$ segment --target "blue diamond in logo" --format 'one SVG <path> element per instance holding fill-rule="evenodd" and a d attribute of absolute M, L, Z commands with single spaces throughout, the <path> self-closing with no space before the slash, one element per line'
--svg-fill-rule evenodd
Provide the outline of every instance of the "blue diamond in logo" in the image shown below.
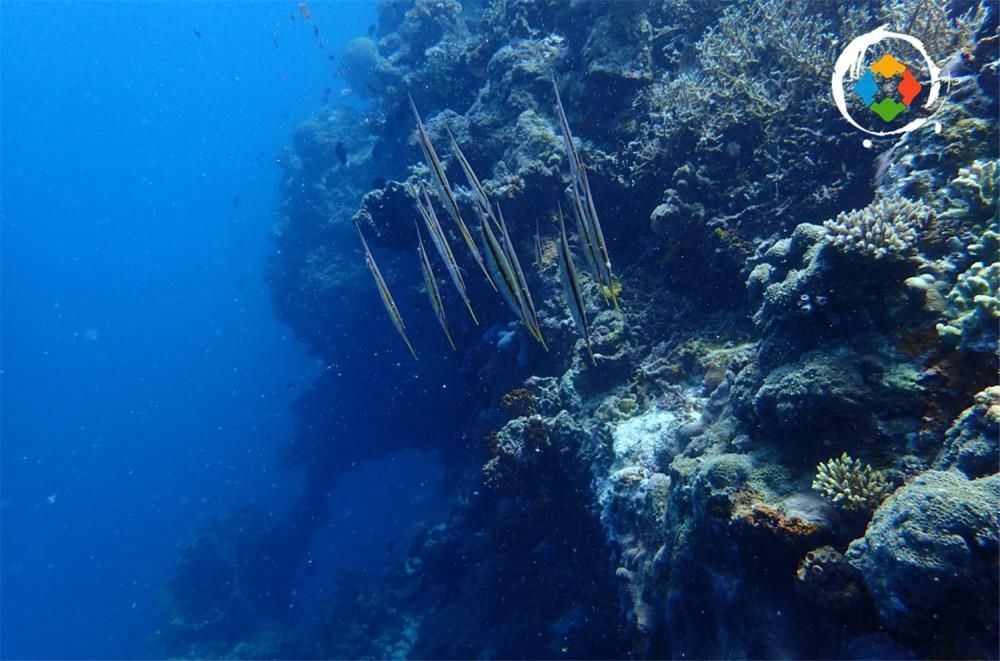
<path fill-rule="evenodd" d="M 867 106 L 873 103 L 875 95 L 878 91 L 878 87 L 873 74 L 870 69 L 866 69 L 863 75 L 853 87 L 854 91 L 863 101 Z"/>

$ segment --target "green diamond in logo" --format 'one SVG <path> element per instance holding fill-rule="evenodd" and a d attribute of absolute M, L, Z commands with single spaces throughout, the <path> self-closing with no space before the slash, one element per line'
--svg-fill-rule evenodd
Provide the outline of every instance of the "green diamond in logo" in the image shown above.
<path fill-rule="evenodd" d="M 890 122 L 901 113 L 907 110 L 907 106 L 890 98 L 886 97 L 875 103 L 871 104 L 870 109 L 881 117 L 885 122 Z"/>

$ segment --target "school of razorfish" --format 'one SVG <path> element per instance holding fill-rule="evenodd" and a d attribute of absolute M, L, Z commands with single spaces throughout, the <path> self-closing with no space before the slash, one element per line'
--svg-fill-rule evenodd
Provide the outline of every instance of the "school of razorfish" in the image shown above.
<path fill-rule="evenodd" d="M 451 149 L 464 174 L 471 191 L 472 206 L 479 221 L 478 231 L 482 245 L 481 251 L 465 220 L 444 168 L 411 97 L 410 104 L 416 122 L 417 138 L 430 173 L 431 187 L 422 180 L 407 188 L 431 241 L 453 284 L 474 322 L 478 323 L 462 272 L 436 211 L 430 191 L 454 222 L 466 249 L 493 289 L 497 291 L 533 338 L 548 349 L 539 324 L 537 312 L 499 204 L 492 202 L 451 132 L 447 130 Z M 552 79 L 555 106 L 569 163 L 571 184 L 568 191 L 576 224 L 578 245 L 595 280 L 600 284 L 609 302 L 618 310 L 617 286 L 584 165 L 576 148 L 555 79 Z M 594 357 L 582 291 L 567 233 L 561 203 L 557 202 L 559 235 L 556 247 L 565 300 L 578 332 L 585 341 L 592 362 Z M 426 290 L 433 310 L 451 348 L 457 349 L 447 321 L 442 294 L 419 225 L 415 222 L 418 255 Z M 413 357 L 417 357 L 396 304 L 358 223 L 357 228 L 367 265 L 375 281 L 380 298 L 393 324 Z M 541 268 L 541 240 L 536 228 L 535 247 L 537 265 Z"/>

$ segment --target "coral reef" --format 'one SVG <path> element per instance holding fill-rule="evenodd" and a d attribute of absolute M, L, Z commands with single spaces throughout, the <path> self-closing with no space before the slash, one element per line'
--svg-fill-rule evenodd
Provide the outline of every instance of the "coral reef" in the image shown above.
<path fill-rule="evenodd" d="M 325 368 L 297 404 L 298 425 L 284 455 L 288 466 L 304 468 L 308 494 L 322 494 L 352 463 L 413 447 L 437 450 L 449 476 L 449 516 L 426 524 L 411 546 L 380 575 L 344 577 L 304 634 L 316 647 L 292 647 L 287 620 L 239 616 L 241 596 L 271 579 L 249 576 L 229 550 L 245 540 L 229 527 L 218 544 L 197 543 L 172 589 L 179 622 L 238 621 L 224 632 L 179 625 L 171 654 L 419 658 L 571 657 L 832 658 L 959 656 L 996 658 L 997 464 L 997 103 L 996 5 L 932 0 L 686 2 L 666 0 L 606 3 L 547 0 L 381 0 L 377 31 L 350 44 L 350 84 L 371 103 L 364 111 L 328 110 L 301 124 L 281 160 L 284 176 L 268 277 L 277 315 L 308 343 Z M 416 212 L 406 190 L 430 174 L 420 160 L 407 93 L 412 95 L 454 185 L 459 165 L 444 147 L 452 134 L 492 200 L 499 202 L 534 298 L 544 350 L 477 277 L 468 279 L 480 326 L 464 315 L 448 315 L 459 353 L 449 353 L 433 323 L 407 326 L 422 362 L 402 363 L 397 338 L 371 330 L 370 319 L 382 314 L 355 248 L 352 221 L 361 224 L 405 318 L 428 318 L 412 227 Z M 828 101 L 829 67 L 845 40 L 885 24 L 924 26 L 949 86 L 933 118 L 942 126 L 876 141 L 871 151 Z M 559 294 L 555 217 L 573 185 L 551 87 L 555 78 L 615 264 L 616 310 L 607 281 L 580 270 L 580 303 L 589 321 L 592 361 Z M 203 573 L 239 577 L 202 605 L 184 599 Z M 298 579 L 280 571 L 271 594 L 287 594 Z M 457 205 L 468 210 L 477 193 L 455 185 Z M 586 237 L 569 232 L 568 245 L 585 250 Z"/>

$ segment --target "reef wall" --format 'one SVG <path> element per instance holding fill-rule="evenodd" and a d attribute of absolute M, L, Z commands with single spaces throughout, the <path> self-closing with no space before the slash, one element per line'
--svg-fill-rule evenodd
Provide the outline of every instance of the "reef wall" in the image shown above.
<path fill-rule="evenodd" d="M 283 160 L 285 178 L 269 274 L 277 313 L 330 367 L 298 404 L 299 430 L 287 452 L 290 466 L 305 466 L 314 490 L 352 463 L 407 447 L 437 448 L 449 467 L 452 505 L 448 521 L 429 528 L 382 578 L 345 588 L 306 631 L 286 625 L 276 648 L 261 644 L 262 655 L 401 658 L 581 657 L 997 657 L 999 477 L 997 145 L 997 6 L 993 3 L 898 0 L 854 2 L 656 0 L 628 2 L 382 0 L 376 35 L 351 46 L 353 84 L 371 100 L 369 111 L 325 110 L 299 126 Z M 531 341 L 499 305 L 481 305 L 480 325 L 453 313 L 454 353 L 446 345 L 420 291 L 413 228 L 416 212 L 404 186 L 425 176 L 406 94 L 419 106 L 433 143 L 446 146 L 448 128 L 503 211 L 520 253 L 530 255 L 537 225 L 541 236 L 531 282 L 549 352 Z M 926 44 L 947 63 L 948 93 L 936 118 L 943 130 L 914 132 L 869 150 L 829 101 L 829 74 L 844 40 L 884 24 L 933 27 Z M 620 313 L 607 305 L 599 284 L 585 276 L 582 289 L 593 337 L 593 363 L 575 332 L 559 290 L 552 219 L 570 174 L 551 95 L 555 76 L 579 143 L 622 287 Z M 369 324 L 388 324 L 358 251 L 352 220 L 364 227 L 405 319 L 421 359 L 414 365 L 395 335 L 365 332 Z M 274 625 L 246 626 L 246 639 L 274 642 Z M 474 302 L 494 295 L 478 281 L 469 291 Z M 172 653 L 205 653 L 182 643 Z"/>

